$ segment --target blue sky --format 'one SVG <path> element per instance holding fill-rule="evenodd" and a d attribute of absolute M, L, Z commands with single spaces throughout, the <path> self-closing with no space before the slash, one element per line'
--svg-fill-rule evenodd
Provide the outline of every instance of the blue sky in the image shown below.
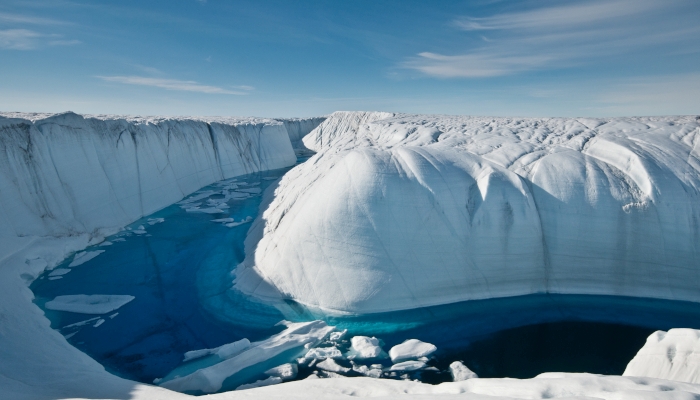
<path fill-rule="evenodd" d="M 212 0 L 122 1 L 2 0 L 0 7 L 0 111 L 108 113 L 113 114 L 302 116 L 322 115 L 337 110 L 378 110 L 402 112 L 506 116 L 595 116 L 700 114 L 700 0 L 510 1 L 482 0 L 470 1 L 354 0 L 342 1 Z"/>

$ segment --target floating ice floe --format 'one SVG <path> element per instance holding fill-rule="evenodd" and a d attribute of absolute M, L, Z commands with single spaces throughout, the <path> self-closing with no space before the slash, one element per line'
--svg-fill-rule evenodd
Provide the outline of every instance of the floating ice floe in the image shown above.
<path fill-rule="evenodd" d="M 216 348 L 189 351 L 184 354 L 183 362 L 187 362 L 191 360 L 210 355 L 218 355 L 222 360 L 230 358 L 244 351 L 249 348 L 251 344 L 248 339 L 245 338 L 238 341 L 220 346 Z"/>
<path fill-rule="evenodd" d="M 56 277 L 64 275 L 72 271 L 70 270 L 72 269 L 64 268 L 56 268 L 49 273 L 49 277 Z"/>
<path fill-rule="evenodd" d="M 405 372 L 421 370 L 427 368 L 427 364 L 422 361 L 403 361 L 405 362 L 400 362 L 393 365 L 389 368 L 389 371 L 396 372 Z"/>
<path fill-rule="evenodd" d="M 322 321 L 313 321 L 302 323 L 284 323 L 287 327 L 284 331 L 265 340 L 251 343 L 249 348 L 239 354 L 213 365 L 197 370 L 186 375 L 158 381 L 159 385 L 175 391 L 195 393 L 212 393 L 220 390 L 225 380 L 235 381 L 238 373 L 243 374 L 239 378 L 244 380 L 262 373 L 270 368 L 298 357 L 306 352 L 308 347 L 317 346 L 335 329 Z M 178 373 L 176 368 L 169 376 Z"/>
<path fill-rule="evenodd" d="M 326 371 L 343 374 L 346 374 L 351 371 L 351 368 L 344 367 L 338 364 L 333 358 L 328 358 L 316 364 L 316 368 Z"/>
<path fill-rule="evenodd" d="M 455 382 L 468 380 L 469 379 L 478 378 L 478 375 L 472 371 L 460 361 L 456 361 L 450 364 L 449 369 L 454 381 Z"/>
<path fill-rule="evenodd" d="M 69 265 L 70 268 L 75 267 L 83 264 L 91 260 L 101 254 L 105 252 L 105 250 L 96 250 L 94 251 L 80 252 L 75 255 L 72 262 Z"/>
<path fill-rule="evenodd" d="M 298 365 L 294 363 L 285 363 L 285 364 L 272 368 L 264 372 L 268 376 L 281 378 L 283 380 L 290 380 L 296 378 L 298 371 Z"/>
<path fill-rule="evenodd" d="M 244 219 L 244 220 L 237 222 L 233 222 L 224 224 L 225 226 L 230 228 L 242 225 L 248 223 L 252 222 L 253 218 L 249 216 Z"/>
<path fill-rule="evenodd" d="M 105 314 L 115 310 L 132 301 L 136 297 L 128 295 L 88 295 L 80 294 L 78 295 L 70 295 L 58 296 L 45 304 L 45 308 L 52 310 L 86 314 Z"/>
<path fill-rule="evenodd" d="M 363 365 L 353 365 L 353 371 L 359 374 L 369 377 L 376 378 L 380 378 L 383 373 L 382 364 L 375 364 L 370 367 Z"/>
<path fill-rule="evenodd" d="M 348 355 L 347 359 L 357 359 L 357 360 L 378 358 L 382 356 L 386 357 L 386 353 L 384 353 L 380 345 L 379 339 L 374 337 L 360 336 L 356 336 L 351 339 L 351 349 Z"/>
<path fill-rule="evenodd" d="M 161 223 L 162 223 L 166 220 L 163 218 L 148 218 L 147 222 L 149 225 L 153 225 Z"/>
<path fill-rule="evenodd" d="M 308 350 L 303 358 L 303 363 L 310 362 L 308 361 L 315 360 L 336 359 L 343 358 L 342 352 L 338 348 L 334 347 L 324 347 L 322 348 L 312 348 Z"/>
<path fill-rule="evenodd" d="M 415 339 L 409 339 L 400 344 L 390 348 L 389 355 L 393 363 L 399 363 L 408 360 L 415 360 L 422 357 L 427 357 L 433 353 L 438 349 L 435 345 Z"/>

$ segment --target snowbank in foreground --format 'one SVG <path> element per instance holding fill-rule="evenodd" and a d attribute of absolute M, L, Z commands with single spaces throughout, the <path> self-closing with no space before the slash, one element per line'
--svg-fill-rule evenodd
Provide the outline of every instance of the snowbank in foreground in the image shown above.
<path fill-rule="evenodd" d="M 262 298 L 291 298 L 303 304 L 329 311 L 368 313 L 407 309 L 468 300 L 539 293 L 600 294 L 700 301 L 700 245 L 700 119 L 693 117 L 578 119 L 511 119 L 337 112 L 302 140 L 319 154 L 284 176 L 269 207 L 251 226 L 245 261 L 236 271 L 238 289 Z"/>

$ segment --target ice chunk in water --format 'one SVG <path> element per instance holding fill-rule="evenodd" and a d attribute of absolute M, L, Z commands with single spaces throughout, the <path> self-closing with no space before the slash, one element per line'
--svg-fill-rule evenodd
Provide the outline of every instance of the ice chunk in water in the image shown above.
<path fill-rule="evenodd" d="M 228 359 L 240 353 L 250 347 L 250 341 L 244 338 L 244 339 L 217 347 L 212 349 L 204 349 L 185 352 L 183 362 L 187 362 L 191 360 L 214 354 L 218 356 L 222 359 Z"/>
<path fill-rule="evenodd" d="M 424 369 L 427 367 L 426 363 L 421 361 L 405 361 L 392 365 L 389 370 L 396 372 L 401 372 L 414 371 Z"/>
<path fill-rule="evenodd" d="M 396 363 L 408 360 L 413 360 L 430 355 L 438 349 L 435 345 L 415 339 L 409 339 L 402 343 L 391 348 L 389 352 L 392 362 Z"/>
<path fill-rule="evenodd" d="M 87 262 L 101 254 L 105 252 L 105 250 L 95 250 L 97 251 L 80 252 L 75 255 L 72 262 L 69 265 L 70 268 L 75 267 L 83 264 Z"/>
<path fill-rule="evenodd" d="M 269 376 L 278 377 L 284 380 L 290 380 L 296 378 L 298 372 L 298 368 L 297 364 L 293 363 L 287 363 L 276 367 L 272 368 L 266 371 L 265 370 L 265 374 Z"/>
<path fill-rule="evenodd" d="M 352 369 L 344 367 L 340 365 L 331 358 L 327 358 L 327 359 L 315 365 L 317 368 L 322 370 L 327 371 L 344 374 L 348 373 Z"/>
<path fill-rule="evenodd" d="M 306 346 L 313 347 L 322 342 L 334 329 L 321 320 L 302 323 L 286 323 L 287 327 L 284 331 L 265 340 L 251 343 L 250 348 L 235 356 L 205 368 L 199 369 L 184 376 L 158 382 L 159 385 L 175 391 L 198 393 L 212 393 L 220 390 L 225 382 L 234 387 L 238 387 L 242 383 L 266 371 L 273 366 L 289 361 L 301 355 L 306 350 Z M 178 368 L 168 375 L 177 376 Z"/>
<path fill-rule="evenodd" d="M 364 336 L 356 336 L 351 339 L 351 350 L 348 356 L 349 359 L 370 359 L 382 356 L 386 357 L 386 353 L 384 353 L 377 338 Z"/>
<path fill-rule="evenodd" d="M 86 314 L 104 314 L 113 311 L 134 300 L 135 296 L 125 295 L 87 295 L 82 294 L 78 295 L 70 295 L 58 296 L 44 305 L 46 309 Z"/>
<path fill-rule="evenodd" d="M 58 268 L 56 269 L 55 269 L 49 273 L 49 277 L 53 277 L 65 275 L 71 271 L 71 269 L 63 268 Z"/>
<path fill-rule="evenodd" d="M 456 361 L 451 363 L 449 367 L 454 382 L 462 381 L 475 378 L 478 378 L 477 374 L 472 371 L 460 361 Z"/>

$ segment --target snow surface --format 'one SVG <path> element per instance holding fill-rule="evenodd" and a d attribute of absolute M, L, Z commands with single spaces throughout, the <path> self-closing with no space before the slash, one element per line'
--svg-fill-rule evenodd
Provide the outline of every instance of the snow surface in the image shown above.
<path fill-rule="evenodd" d="M 79 295 L 68 295 L 58 296 L 52 300 L 45 303 L 45 308 L 52 310 L 64 311 L 85 314 L 105 314 L 118 309 L 136 298 L 129 295 L 87 295 L 81 294 Z"/>
<path fill-rule="evenodd" d="M 578 118 L 489 118 L 349 112 L 336 112 L 302 141 L 318 154 L 283 177 L 267 210 L 253 222 L 246 247 L 246 260 L 236 269 L 236 288 L 264 299 L 290 299 L 328 313 L 375 313 L 479 299 L 541 293 L 620 295 L 700 302 L 700 274 L 696 274 L 700 252 L 700 120 L 694 116 L 590 119 Z"/>
<path fill-rule="evenodd" d="M 671 329 L 667 332 L 658 331 L 649 336 L 645 344 L 629 364 L 622 376 L 629 376 L 659 378 L 692 383 L 700 383 L 700 330 L 688 329 Z"/>

